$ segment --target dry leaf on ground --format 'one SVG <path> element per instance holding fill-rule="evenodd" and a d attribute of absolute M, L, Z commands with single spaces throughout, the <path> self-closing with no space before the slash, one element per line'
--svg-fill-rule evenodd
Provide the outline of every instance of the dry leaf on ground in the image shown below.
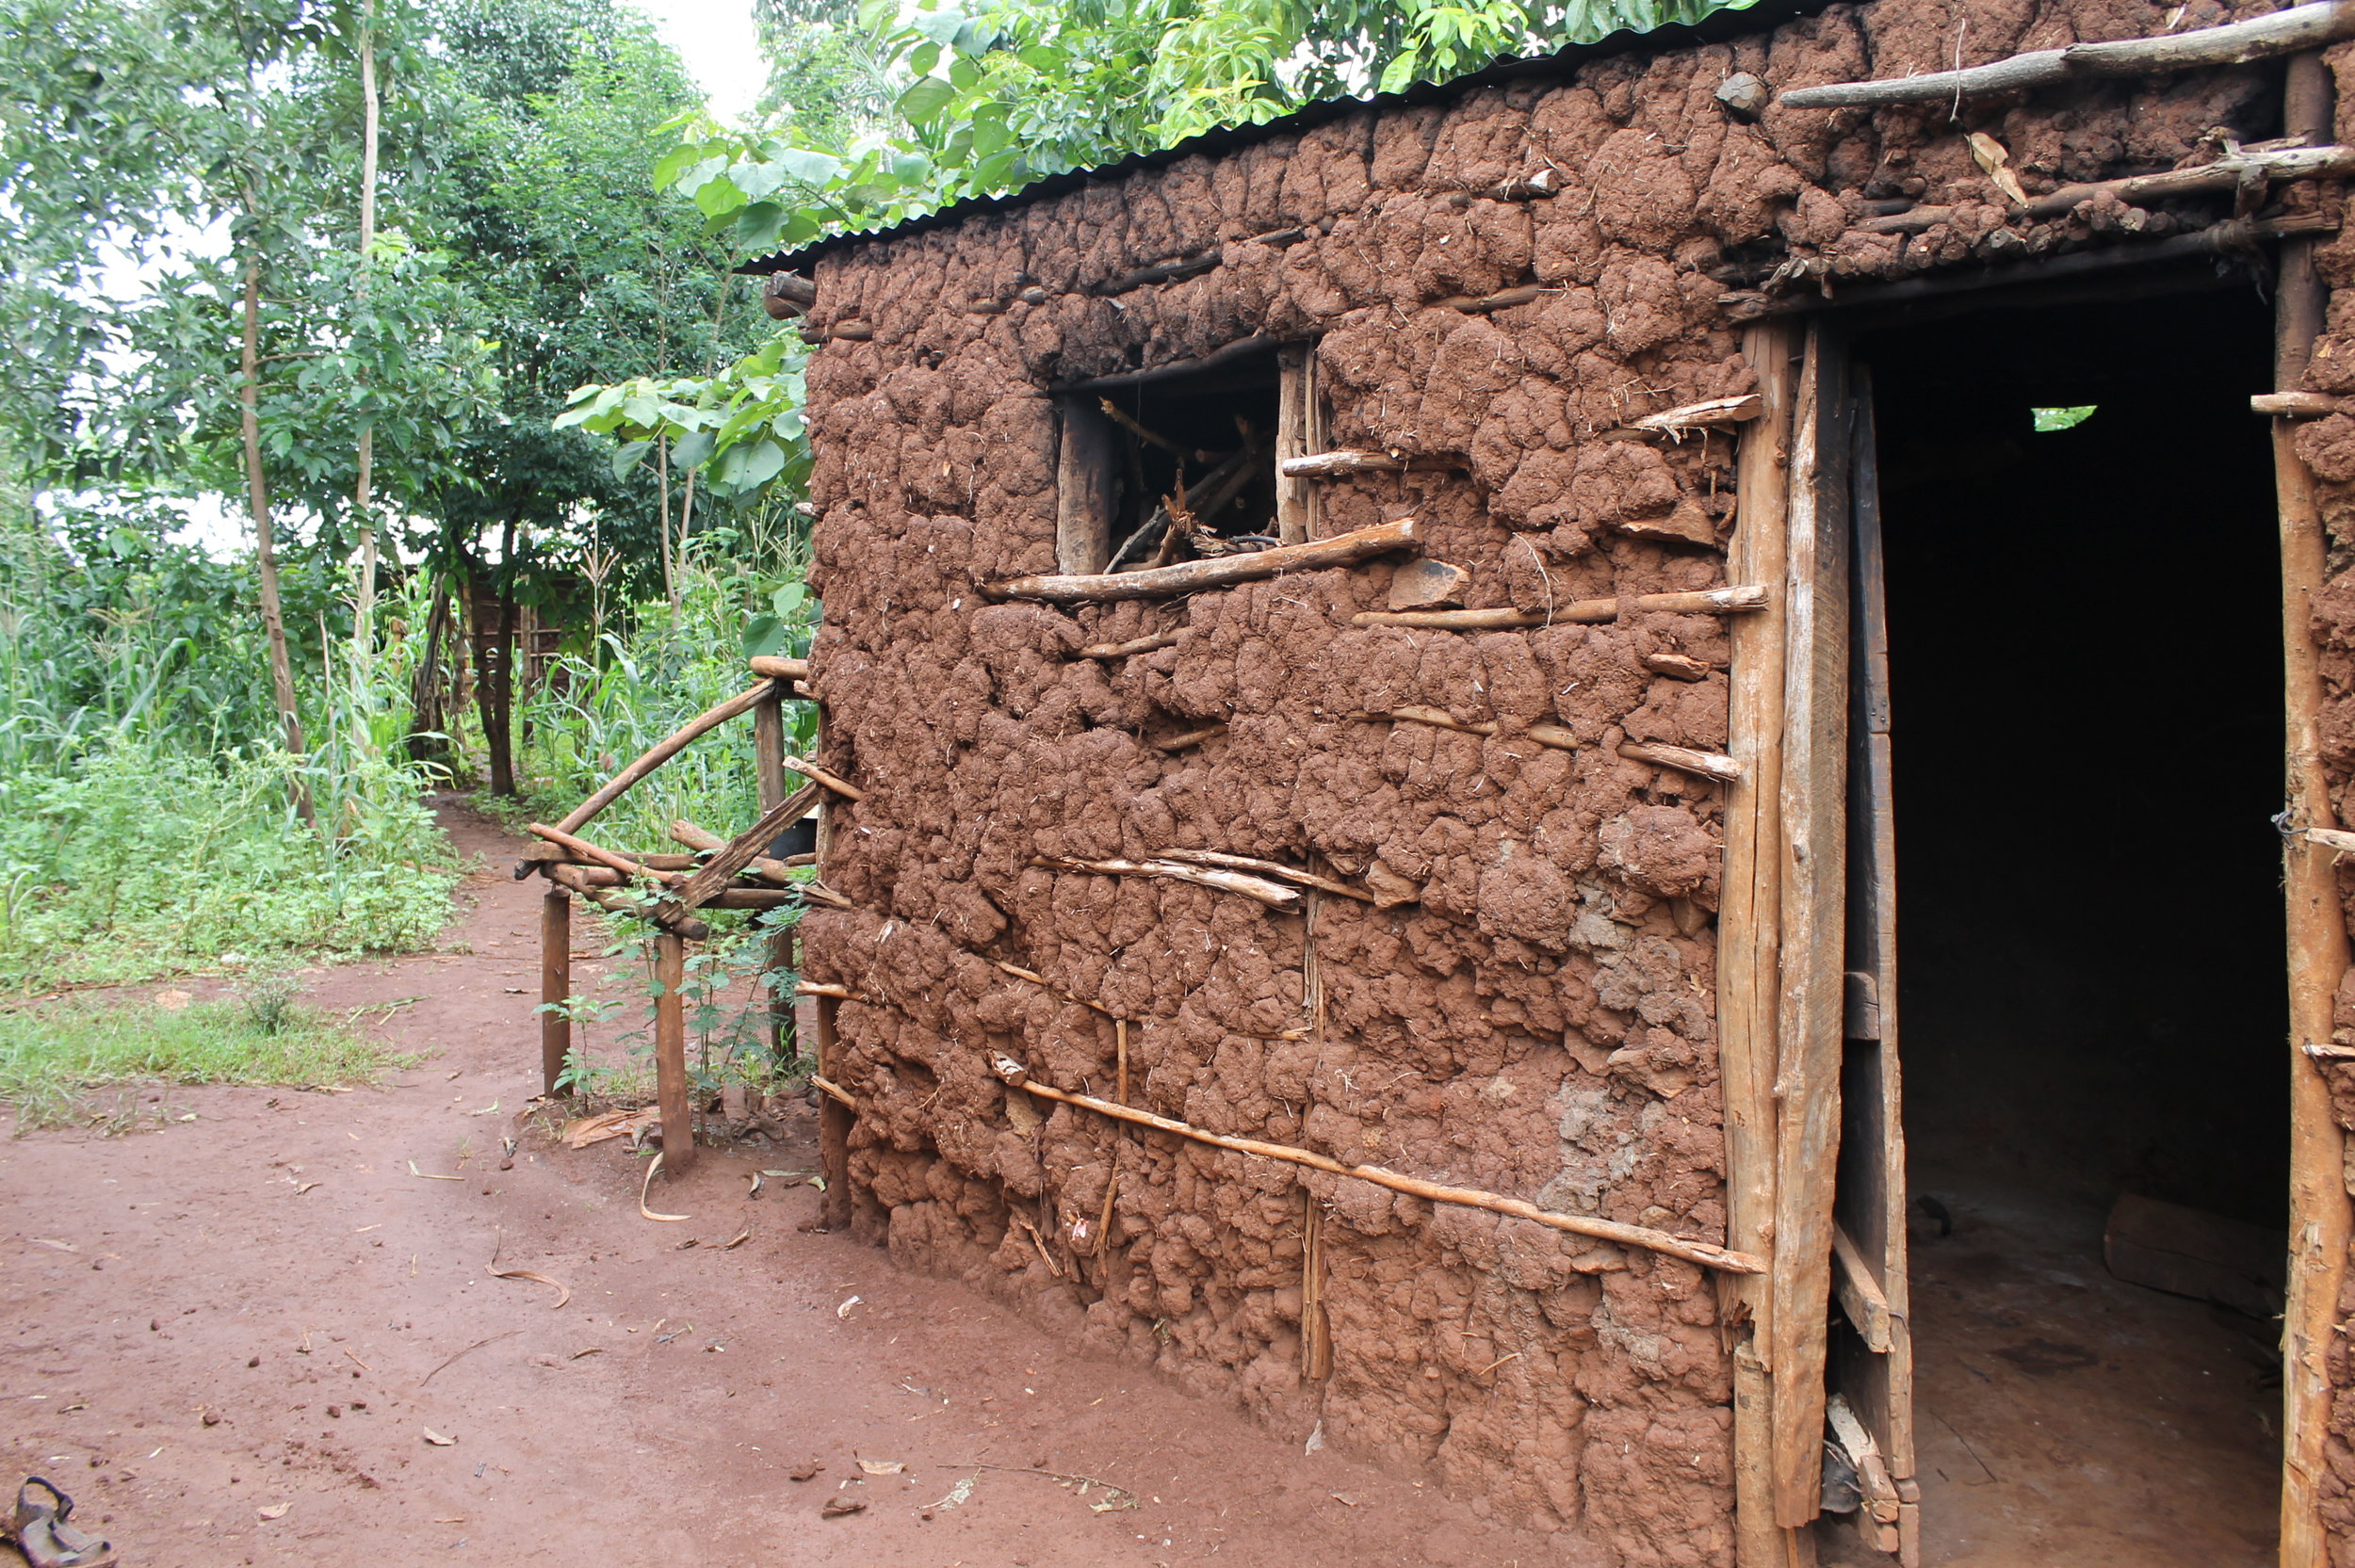
<path fill-rule="evenodd" d="M 442 1447 L 454 1446 L 456 1439 L 439 1433 L 428 1427 L 422 1430 L 423 1440 L 430 1445 Z"/>
<path fill-rule="evenodd" d="M 888 1476 L 901 1473 L 905 1468 L 905 1462 L 875 1462 L 863 1460 L 858 1461 L 859 1468 L 865 1473 L 871 1476 Z"/>
<path fill-rule="evenodd" d="M 645 1107 L 638 1110 L 617 1110 L 568 1121 L 560 1131 L 559 1138 L 568 1148 L 579 1149 L 608 1139 L 628 1135 L 651 1125 L 659 1119 L 657 1107 Z"/>
<path fill-rule="evenodd" d="M 273 1521 L 283 1517 L 290 1511 L 291 1503 L 281 1503 L 257 1509 L 258 1517 L 266 1521 Z"/>
<path fill-rule="evenodd" d="M 669 1222 L 684 1221 L 690 1220 L 691 1216 L 657 1213 L 647 1206 L 646 1199 L 654 1176 L 662 1168 L 663 1158 L 662 1154 L 658 1154 L 648 1166 L 642 1186 L 640 1206 L 642 1215 L 648 1220 Z"/>
<path fill-rule="evenodd" d="M 868 1506 L 864 1500 L 836 1496 L 828 1499 L 820 1511 L 821 1517 L 832 1518 L 847 1516 L 864 1511 Z"/>
<path fill-rule="evenodd" d="M 560 1298 L 551 1305 L 551 1310 L 560 1309 L 569 1301 L 571 1291 L 567 1284 L 539 1271 L 528 1269 L 500 1269 L 494 1268 L 487 1270 L 493 1277 L 506 1279 L 522 1279 L 553 1286 L 560 1291 Z"/>

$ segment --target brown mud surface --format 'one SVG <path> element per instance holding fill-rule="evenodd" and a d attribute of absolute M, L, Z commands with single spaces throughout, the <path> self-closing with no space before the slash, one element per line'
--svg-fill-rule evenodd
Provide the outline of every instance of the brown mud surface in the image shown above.
<path fill-rule="evenodd" d="M 423 994 L 382 1026 L 389 1041 L 430 1057 L 377 1091 L 173 1090 L 173 1109 L 197 1119 L 122 1139 L 47 1131 L 0 1142 L 0 1465 L 56 1478 L 134 1568 L 656 1560 L 727 1568 L 771 1564 L 1076 1565 L 1262 1561 L 1506 1565 L 1591 1561 L 1415 1481 L 1274 1438 L 1229 1407 L 1189 1397 L 1134 1364 L 1086 1355 L 959 1285 L 911 1275 L 847 1235 L 811 1234 L 819 1194 L 772 1180 L 748 1199 L 751 1172 L 817 1168 L 813 1118 L 787 1149 L 707 1155 L 690 1180 L 657 1184 L 653 1207 L 690 1219 L 652 1223 L 636 1209 L 642 1164 L 614 1142 L 571 1153 L 527 1136 L 511 1170 L 499 1170 L 499 1140 L 536 1086 L 536 887 L 508 878 L 512 841 L 461 806 L 444 813 L 461 849 L 484 858 L 438 953 L 317 973 L 307 999 L 343 1009 Z M 495 1248 L 502 1267 L 544 1271 L 571 1286 L 560 1311 L 548 1285 L 486 1273 Z M 865 1505 L 842 1518 L 820 1515 L 836 1497 Z M 1031 1471 L 1112 1482 L 1113 1494 Z"/>

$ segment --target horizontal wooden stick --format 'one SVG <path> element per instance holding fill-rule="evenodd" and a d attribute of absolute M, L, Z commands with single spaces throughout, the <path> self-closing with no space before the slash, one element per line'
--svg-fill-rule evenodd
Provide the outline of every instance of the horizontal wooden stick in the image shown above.
<path fill-rule="evenodd" d="M 1047 989 L 1062 999 L 1088 1008 L 1108 1017 L 1114 1017 L 1117 1023 L 1117 1016 L 1100 1004 L 1056 989 L 1041 974 L 1003 960 L 988 960 L 996 967 L 1010 975 Z"/>
<path fill-rule="evenodd" d="M 812 762 L 788 755 L 780 759 L 784 767 L 803 775 L 827 789 L 853 802 L 864 800 L 864 791 Z"/>
<path fill-rule="evenodd" d="M 1373 897 L 1365 891 L 1306 870 L 1261 859 L 1214 850 L 1174 849 L 1158 852 L 1153 859 L 1210 865 L 1267 875 L 1363 902 L 1374 903 Z"/>
<path fill-rule="evenodd" d="M 747 661 L 754 673 L 771 679 L 792 682 L 805 682 L 811 677 L 807 659 L 770 655 L 754 655 Z"/>
<path fill-rule="evenodd" d="M 1284 459 L 1278 463 L 1279 474 L 1288 478 L 1318 478 L 1345 477 L 1364 473 L 1402 472 L 1411 470 L 1438 470 L 1466 467 L 1466 458 L 1446 454 L 1409 454 L 1373 450 L 1341 449 Z"/>
<path fill-rule="evenodd" d="M 1629 422 L 1621 429 L 1648 437 L 1664 436 L 1676 441 L 1688 431 L 1732 426 L 1757 418 L 1762 407 L 1762 397 L 1753 394 L 1708 400 L 1673 408 Z"/>
<path fill-rule="evenodd" d="M 707 898 L 698 907 L 727 910 L 765 910 L 793 906 L 804 901 L 801 885 L 791 888 L 726 888 Z"/>
<path fill-rule="evenodd" d="M 1175 645 L 1182 636 L 1182 628 L 1144 636 L 1123 643 L 1093 645 L 1080 649 L 1080 657 L 1101 660 L 1115 659 L 1154 651 Z"/>
<path fill-rule="evenodd" d="M 1526 284 L 1511 287 L 1480 297 L 1448 297 L 1434 302 L 1437 307 L 1451 308 L 1466 314 L 1490 314 L 1500 310 L 1533 302 L 1548 292 L 1542 285 Z"/>
<path fill-rule="evenodd" d="M 656 870 L 641 862 L 585 841 L 564 830 L 530 822 L 527 827 L 528 832 L 561 848 L 577 857 L 611 869 L 634 880 L 641 879 L 666 886 L 674 886 L 686 879 L 675 873 Z"/>
<path fill-rule="evenodd" d="M 609 851 L 652 870 L 664 871 L 692 870 L 700 862 L 695 855 L 660 852 Z M 527 847 L 519 858 L 527 873 L 546 864 L 560 864 L 577 859 L 571 851 L 553 842 L 543 842 Z"/>
<path fill-rule="evenodd" d="M 841 910 L 852 910 L 856 908 L 850 898 L 819 881 L 792 883 L 806 901 L 823 904 Z"/>
<path fill-rule="evenodd" d="M 1052 603 L 1084 603 L 1179 595 L 1281 575 L 1286 573 L 1345 566 L 1381 554 L 1421 547 L 1421 525 L 1411 519 L 1358 529 L 1325 540 L 1127 573 L 1029 576 L 983 585 L 983 592 L 993 599 L 1026 599 Z"/>
<path fill-rule="evenodd" d="M 1297 889 L 1229 870 L 1204 867 L 1161 859 L 1135 861 L 1124 859 L 1091 860 L 1066 856 L 1034 858 L 1031 865 L 1049 869 L 1106 875 L 1159 877 L 1239 894 L 1277 910 L 1289 911 L 1296 906 L 1301 896 Z"/>
<path fill-rule="evenodd" d="M 557 824 L 558 829 L 568 833 L 577 832 L 635 784 L 702 735 L 750 710 L 771 694 L 771 686 L 767 680 L 705 711 L 646 752 Z"/>
<path fill-rule="evenodd" d="M 2249 400 L 2251 412 L 2265 416 L 2297 418 L 2321 418 L 2342 412 L 2342 399 L 2328 394 L 2300 391 L 2253 395 Z"/>
<path fill-rule="evenodd" d="M 2024 207 L 2026 217 L 2036 219 L 2062 217 L 2083 202 L 2111 194 L 2132 206 L 2200 193 L 2235 190 L 2243 182 L 2340 176 L 2355 170 L 2355 149 L 2336 145 L 2232 153 L 2210 163 L 2192 168 L 2103 182 L 2068 186 L 2034 199 Z"/>
<path fill-rule="evenodd" d="M 872 1000 L 839 984 L 804 980 L 796 984 L 797 994 L 852 1001 L 866 1004 Z"/>
<path fill-rule="evenodd" d="M 2343 853 L 2355 853 L 2355 832 L 2319 828 L 2309 828 L 2296 832 L 2293 836 L 2301 837 L 2308 842 Z"/>
<path fill-rule="evenodd" d="M 1031 1077 L 1021 1063 L 991 1052 L 990 1066 L 1003 1081 L 1025 1091 L 1221 1148 L 1346 1176 L 1432 1202 L 1473 1207 L 1546 1225 L 1560 1231 L 1640 1248 L 1722 1271 L 1748 1274 L 1762 1273 L 1765 1266 L 1756 1257 L 1704 1242 L 1687 1240 L 1653 1228 L 1542 1209 L 1528 1202 L 1485 1191 L 1423 1181 L 1374 1166 L 1350 1165 L 1303 1149 L 1209 1132 L 1184 1123 L 1088 1095 L 1050 1088 Z"/>
<path fill-rule="evenodd" d="M 1153 749 L 1165 753 L 1171 753 L 1194 747 L 1226 735 L 1229 727 L 1224 722 L 1220 722 L 1149 742 Z"/>
<path fill-rule="evenodd" d="M 858 1101 L 847 1091 L 825 1077 L 812 1075 L 807 1081 L 814 1087 L 852 1110 L 856 1111 L 859 1107 Z"/>
<path fill-rule="evenodd" d="M 1720 782 L 1731 783 L 1740 779 L 1744 772 L 1742 765 L 1731 757 L 1663 743 L 1646 742 L 1627 742 L 1618 747 L 1618 755 L 1624 759 L 1674 769 Z"/>
<path fill-rule="evenodd" d="M 1605 623 L 1631 613 L 1736 613 L 1764 608 L 1769 601 L 1769 590 L 1759 586 L 1741 586 L 1701 590 L 1573 601 L 1558 606 L 1551 612 L 1520 610 L 1509 607 L 1460 610 L 1357 612 L 1351 621 L 1356 626 L 1387 626 L 1461 631 L 1519 629 L 1553 623 Z"/>
<path fill-rule="evenodd" d="M 552 865 L 547 868 L 550 880 L 609 912 L 642 918 L 650 918 L 647 910 L 634 904 L 617 889 L 609 889 L 589 885 L 584 868 L 568 865 Z M 672 918 L 665 925 L 666 929 L 688 940 L 705 940 L 710 936 L 709 927 L 697 918 Z"/>
<path fill-rule="evenodd" d="M 1459 721 L 1445 710 L 1427 706 L 1408 705 L 1389 710 L 1351 713 L 1349 719 L 1369 721 L 1386 720 L 1416 723 L 1476 736 L 1490 736 L 1498 735 L 1500 727 L 1496 721 Z M 1583 744 L 1567 728 L 1547 722 L 1529 724 L 1520 734 L 1533 741 L 1559 750 L 1577 751 Z"/>
<path fill-rule="evenodd" d="M 1954 98 L 2022 90 L 2076 78 L 2155 75 L 2202 67 L 2234 64 L 2317 48 L 2355 35 L 2355 0 L 2338 0 L 2329 4 L 2299 5 L 2248 21 L 2173 35 L 2089 43 L 2024 53 L 1984 66 L 1874 81 L 1831 84 L 1793 89 L 1779 95 L 1778 104 L 1793 108 L 1828 108 L 1948 101 Z"/>

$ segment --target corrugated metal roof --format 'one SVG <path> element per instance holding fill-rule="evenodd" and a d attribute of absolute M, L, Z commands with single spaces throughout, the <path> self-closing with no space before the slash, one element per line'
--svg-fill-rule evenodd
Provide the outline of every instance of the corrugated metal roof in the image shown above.
<path fill-rule="evenodd" d="M 1213 129 L 1165 149 L 1133 154 L 1096 168 L 1050 175 L 1001 196 L 970 198 L 884 229 L 837 234 L 797 250 L 745 264 L 739 271 L 755 276 L 805 268 L 821 256 L 860 244 L 947 227 L 972 217 L 1001 212 L 1071 192 L 1092 182 L 1115 180 L 1193 156 L 1214 156 L 1320 125 L 1368 107 L 1386 108 L 1452 101 L 1476 90 L 1526 79 L 1564 76 L 1591 60 L 1624 54 L 1653 54 L 1757 33 L 1826 8 L 1831 0 L 1756 0 L 1752 5 L 1718 10 L 1696 24 L 1672 24 L 1642 32 L 1624 29 L 1594 42 L 1570 45 L 1545 56 L 1510 57 L 1442 84 L 1419 83 L 1401 93 L 1322 100 L 1263 123 Z"/>

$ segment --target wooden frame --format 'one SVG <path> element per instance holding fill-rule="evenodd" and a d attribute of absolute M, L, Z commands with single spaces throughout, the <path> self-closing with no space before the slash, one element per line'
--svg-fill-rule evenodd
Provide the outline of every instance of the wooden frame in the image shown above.
<path fill-rule="evenodd" d="M 1306 543 L 1321 536 L 1321 492 L 1314 478 L 1284 473 L 1284 462 L 1325 451 L 1326 423 L 1316 357 L 1316 343 L 1285 344 L 1279 350 L 1279 413 L 1275 439 L 1277 521 L 1278 537 L 1283 544 Z"/>
<path fill-rule="evenodd" d="M 1056 397 L 1060 436 L 1057 471 L 1057 568 L 1063 574 L 1092 574 L 1104 570 L 1112 549 L 1111 532 L 1117 501 L 1118 467 L 1111 422 L 1096 408 L 1092 395 L 1074 393 Z"/>
<path fill-rule="evenodd" d="M 1779 593 L 1762 609 L 1731 620 L 1730 751 L 1744 771 L 1727 789 L 1717 979 L 1720 1059 L 1728 1172 L 1729 1246 L 1774 1260 L 1778 1169 L 1775 1098 L 1781 859 L 1779 797 L 1782 757 L 1786 608 Z M 1746 331 L 1743 354 L 1759 375 L 1762 412 L 1742 433 L 1738 456 L 1738 513 L 1729 558 L 1729 582 L 1780 584 L 1787 572 L 1787 520 L 1795 403 L 1798 390 L 1800 330 L 1789 322 L 1766 322 Z M 1740 1568 L 1788 1568 L 1801 1561 L 1805 1544 L 1775 1518 L 1772 1338 L 1776 1301 L 1771 1274 L 1726 1281 L 1720 1297 L 1734 1340 L 1736 1540 Z"/>

